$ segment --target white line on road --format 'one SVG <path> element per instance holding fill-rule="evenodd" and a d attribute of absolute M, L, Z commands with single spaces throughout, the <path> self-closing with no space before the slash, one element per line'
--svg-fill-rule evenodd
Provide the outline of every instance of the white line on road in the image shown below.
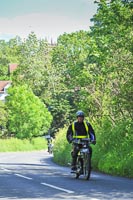
<path fill-rule="evenodd" d="M 14 174 L 17 176 L 30 180 L 32 180 L 32 178 L 25 176 L 24 176 L 20 174 Z"/>
<path fill-rule="evenodd" d="M 41 184 L 55 189 L 63 191 L 69 193 L 74 193 L 74 191 L 69 190 L 59 187 L 49 184 L 45 183 L 41 183 Z"/>
<path fill-rule="evenodd" d="M 1 169 L 5 171 L 11 172 L 9 171 L 12 171 L 5 168 L 2 167 Z"/>

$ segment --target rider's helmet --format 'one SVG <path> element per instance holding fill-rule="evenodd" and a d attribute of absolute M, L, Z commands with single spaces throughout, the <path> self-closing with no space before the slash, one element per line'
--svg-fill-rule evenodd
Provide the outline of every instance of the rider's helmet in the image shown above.
<path fill-rule="evenodd" d="M 79 117 L 84 117 L 84 112 L 80 110 L 78 112 L 77 110 L 76 116 Z"/>

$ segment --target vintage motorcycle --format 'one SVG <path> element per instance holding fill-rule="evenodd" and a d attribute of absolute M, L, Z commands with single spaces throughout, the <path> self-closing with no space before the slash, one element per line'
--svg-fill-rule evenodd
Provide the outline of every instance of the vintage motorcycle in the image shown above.
<path fill-rule="evenodd" d="M 80 146 L 77 158 L 76 167 L 76 171 L 72 171 L 71 173 L 75 173 L 76 175 L 76 179 L 77 179 L 82 175 L 87 180 L 89 180 L 91 172 L 91 160 L 90 149 L 89 147 L 91 143 L 90 139 L 86 138 L 82 139 L 75 139 L 71 142 L 74 144 L 78 144 Z"/>

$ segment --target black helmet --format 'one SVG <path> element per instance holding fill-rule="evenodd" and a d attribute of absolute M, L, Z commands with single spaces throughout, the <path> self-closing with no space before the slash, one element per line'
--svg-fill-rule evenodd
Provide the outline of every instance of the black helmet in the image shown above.
<path fill-rule="evenodd" d="M 79 117 L 84 117 L 84 112 L 80 110 L 81 111 L 77 111 L 76 116 Z"/>

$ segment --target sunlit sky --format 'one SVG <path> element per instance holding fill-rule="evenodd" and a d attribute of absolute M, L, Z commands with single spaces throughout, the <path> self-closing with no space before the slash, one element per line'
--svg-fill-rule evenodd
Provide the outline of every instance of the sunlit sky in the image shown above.
<path fill-rule="evenodd" d="M 22 38 L 26 38 L 32 31 L 40 38 L 46 38 L 49 40 L 53 39 L 55 42 L 60 34 L 61 36 L 64 32 L 69 33 L 81 30 L 89 30 L 89 26 L 93 24 L 90 21 L 90 20 L 96 12 L 97 8 L 97 4 L 94 4 L 94 0 L 0 0 L 0 39 L 8 40 L 18 35 Z"/>

